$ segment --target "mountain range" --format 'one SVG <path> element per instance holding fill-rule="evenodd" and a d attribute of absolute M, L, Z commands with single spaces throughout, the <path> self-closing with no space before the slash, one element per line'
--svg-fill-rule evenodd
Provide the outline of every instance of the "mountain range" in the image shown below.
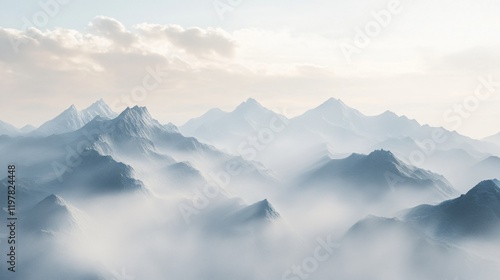
<path fill-rule="evenodd" d="M 354 152 L 361 153 L 368 153 L 378 149 L 387 149 L 409 164 L 429 169 L 436 167 L 435 161 L 448 162 L 445 166 L 452 165 L 451 171 L 441 168 L 452 181 L 459 181 L 459 174 L 453 171 L 463 168 L 463 162 L 454 160 L 460 153 L 469 154 L 476 162 L 489 155 L 500 155 L 500 146 L 487 142 L 476 140 L 442 128 L 422 125 L 415 121 L 388 111 L 377 116 L 368 116 L 348 106 L 340 100 L 332 98 L 299 116 L 289 119 L 265 108 L 252 98 L 248 100 L 229 113 L 218 109 L 212 109 L 200 117 L 191 120 L 178 128 L 180 132 L 231 153 L 249 157 L 257 160 L 284 176 L 288 176 L 296 170 L 305 167 L 294 165 L 294 158 L 301 158 L 305 161 L 313 162 L 327 155 L 326 153 L 313 158 L 310 150 L 316 150 L 320 147 L 328 145 L 330 153 L 341 155 Z M 266 136 L 273 140 L 268 141 Z"/>
<path fill-rule="evenodd" d="M 331 99 L 295 118 L 289 118 L 265 108 L 254 99 L 249 99 L 230 112 L 215 109 L 178 127 L 172 123 L 162 124 L 151 115 L 146 107 L 134 106 L 115 114 L 102 99 L 81 111 L 72 106 L 38 128 L 26 127 L 21 130 L 0 121 L 0 166 L 16 164 L 17 204 L 20 219 L 19 236 L 28 241 L 20 246 L 21 264 L 40 278 L 96 279 L 116 277 L 115 268 L 125 264 L 138 279 L 199 279 L 205 277 L 224 279 L 279 279 L 287 270 L 308 272 L 309 279 L 472 279 L 496 279 L 499 265 L 495 260 L 499 257 L 492 248 L 500 248 L 500 181 L 500 147 L 491 138 L 480 141 L 444 129 L 420 124 L 414 120 L 388 112 L 375 116 L 367 116 L 337 99 Z M 317 238 L 326 232 L 342 233 L 335 243 Z M 0 227 L 0 245 L 5 243 L 9 232 Z M 0 179 L 0 190 L 6 193 L 7 176 Z M 148 269 L 135 264 L 138 259 L 144 259 Z M 318 255 L 317 244 L 321 245 L 324 255 Z M 470 240 L 487 246 L 472 246 Z M 24 271 L 23 279 L 30 279 L 29 273 Z M 2 210 L 0 218 L 5 219 L 7 214 Z M 7 207 L 7 201 L 1 201 L 0 206 Z M 317 243 L 309 244 L 310 235 Z M 46 270 L 61 264 L 60 269 Z M 247 266 L 253 263 L 258 271 Z"/>

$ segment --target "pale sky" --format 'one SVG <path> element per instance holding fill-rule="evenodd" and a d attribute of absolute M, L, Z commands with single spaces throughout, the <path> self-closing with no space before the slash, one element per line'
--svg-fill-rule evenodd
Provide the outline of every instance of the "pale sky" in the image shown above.
<path fill-rule="evenodd" d="M 171 122 L 179 125 L 213 107 L 230 110 L 249 97 L 253 97 L 270 109 L 292 117 L 314 107 L 331 97 L 340 98 L 347 104 L 370 116 L 387 110 L 436 126 L 444 126 L 475 138 L 480 138 L 500 132 L 500 2 L 491 0 L 393 1 L 366 0 L 346 1 L 248 0 L 124 1 L 66 0 L 14 1 L 0 0 L 0 119 L 19 127 L 29 124 L 37 126 L 74 104 L 81 109 L 102 97 L 116 112 L 135 104 L 148 107 L 153 116 L 164 123 Z M 480 98 L 474 96 L 475 92 L 481 93 Z"/>

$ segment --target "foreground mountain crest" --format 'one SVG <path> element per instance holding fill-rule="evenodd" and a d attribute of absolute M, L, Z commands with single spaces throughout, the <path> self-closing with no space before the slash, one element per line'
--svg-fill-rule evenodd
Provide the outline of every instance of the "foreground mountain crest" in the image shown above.
<path fill-rule="evenodd" d="M 445 239 L 456 239 L 477 238 L 477 237 L 498 239 L 500 235 L 500 188 L 497 180 L 487 180 L 478 184 L 466 194 L 455 199 L 446 201 L 436 206 L 422 205 L 410 210 L 405 216 L 406 220 L 424 229 L 432 236 Z"/>

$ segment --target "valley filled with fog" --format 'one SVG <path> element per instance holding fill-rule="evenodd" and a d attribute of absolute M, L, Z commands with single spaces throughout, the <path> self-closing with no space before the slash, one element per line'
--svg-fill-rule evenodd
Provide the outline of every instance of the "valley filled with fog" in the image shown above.
<path fill-rule="evenodd" d="M 297 117 L 289 118 L 265 108 L 253 99 L 248 99 L 232 111 L 227 112 L 216 108 L 181 125 L 162 124 L 151 115 L 146 107 L 137 106 L 114 113 L 102 99 L 81 111 L 73 106 L 37 128 L 18 130 L 0 121 L 0 167 L 16 166 L 17 251 L 18 255 L 16 279 L 86 279 L 274 280 L 334 279 L 427 280 L 499 280 L 500 271 L 500 180 L 500 136 L 477 140 L 443 128 L 429 126 L 389 111 L 375 116 L 367 116 L 337 99 L 332 98 Z M 7 253 L 8 228 L 0 227 L 0 248 Z M 9 279 L 7 258 L 4 254 L 0 267 L 0 279 Z M 0 191 L 4 194 L 9 179 L 2 173 Z M 1 198 L 0 207 L 6 211 L 8 200 Z M 0 210 L 0 220 L 5 221 L 9 212 Z"/>

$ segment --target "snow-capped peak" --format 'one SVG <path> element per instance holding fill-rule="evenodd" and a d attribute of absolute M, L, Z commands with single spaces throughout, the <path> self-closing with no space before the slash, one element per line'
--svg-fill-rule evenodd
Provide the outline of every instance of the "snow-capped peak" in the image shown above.
<path fill-rule="evenodd" d="M 67 109 L 53 119 L 46 122 L 32 133 L 36 135 L 46 136 L 54 134 L 60 134 L 70 132 L 79 129 L 91 121 L 98 116 L 109 119 L 113 119 L 116 115 L 102 99 L 94 103 L 84 110 L 80 111 L 73 105 L 72 105 Z"/>
<path fill-rule="evenodd" d="M 78 112 L 78 110 L 75 105 L 72 104 L 69 108 L 64 111 L 63 110 L 63 114 L 77 114 Z"/>
<path fill-rule="evenodd" d="M 128 107 L 116 118 L 119 119 L 132 119 L 138 121 L 148 121 L 148 122 L 152 120 L 152 118 L 148 111 L 146 107 L 133 106 L 132 108 Z"/>
<path fill-rule="evenodd" d="M 98 115 L 105 118 L 111 119 L 115 117 L 116 117 L 116 113 L 114 113 L 111 109 L 105 102 L 102 98 L 92 104 L 87 108 L 83 110 L 82 111 L 81 113 L 88 118 L 93 118 Z"/>
<path fill-rule="evenodd" d="M 128 107 L 114 120 L 116 127 L 118 127 L 122 134 L 126 134 L 132 136 L 144 138 L 150 138 L 153 134 L 153 130 L 166 130 L 160 123 L 152 118 L 146 107 L 133 106 L 132 108 Z"/>

